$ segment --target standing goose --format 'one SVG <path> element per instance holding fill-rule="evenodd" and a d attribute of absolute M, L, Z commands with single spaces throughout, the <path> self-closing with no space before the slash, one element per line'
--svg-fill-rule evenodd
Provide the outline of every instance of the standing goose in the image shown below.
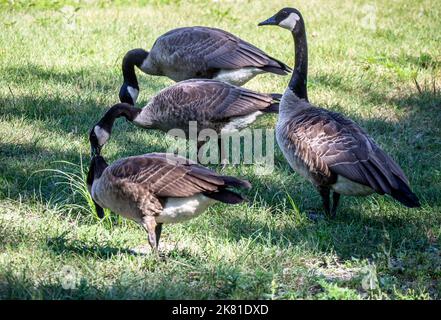
<path fill-rule="evenodd" d="M 297 9 L 286 8 L 258 25 L 277 25 L 291 31 L 294 38 L 295 48 L 295 64 L 293 74 L 288 87 L 281 100 L 278 121 L 276 127 L 276 136 L 278 144 L 291 167 L 302 176 L 312 182 L 317 188 L 322 198 L 324 209 L 327 215 L 335 216 L 340 195 L 367 195 L 375 192 L 382 195 L 388 194 L 403 204 L 408 207 L 420 207 L 419 200 L 409 187 L 409 183 L 400 167 L 354 122 L 337 113 L 313 106 L 308 102 L 307 91 L 307 78 L 308 58 L 305 25 L 301 14 Z M 330 190 L 333 190 L 333 203 L 330 209 Z"/>
<path fill-rule="evenodd" d="M 109 166 L 101 155 L 93 155 L 87 178 L 88 188 L 96 207 L 97 213 L 101 219 L 104 215 L 103 208 L 108 208 L 113 211 L 140 224 L 148 232 L 148 240 L 153 250 L 157 250 L 163 224 L 176 223 L 195 218 L 215 202 L 221 202 L 231 204 L 236 204 L 244 201 L 243 197 L 228 188 L 251 188 L 250 182 L 232 177 L 219 175 L 209 169 L 195 164 L 184 158 L 162 153 L 154 153 L 120 159 Z M 91 139 L 92 145 L 95 140 Z"/>
<path fill-rule="evenodd" d="M 278 100 L 281 95 L 273 94 L 263 94 L 215 80 L 201 79 L 195 79 L 180 82 L 162 90 L 142 109 L 134 107 L 126 103 L 120 103 L 111 107 L 91 131 L 92 139 L 96 140 L 97 153 L 109 139 L 115 119 L 119 117 L 124 117 L 129 121 L 142 128 L 157 129 L 167 132 L 171 129 L 182 129 L 189 139 L 189 121 L 197 121 L 198 132 L 204 129 L 213 129 L 219 134 L 233 132 L 244 128 L 251 124 L 263 113 L 278 112 Z M 219 137 L 219 145 L 221 140 Z"/>
<path fill-rule="evenodd" d="M 286 75 L 292 70 L 280 61 L 271 57 L 261 50 L 249 43 L 225 31 L 214 28 L 196 26 L 174 29 L 159 37 L 155 42 L 150 52 L 140 49 L 134 49 L 127 52 L 123 60 L 122 67 L 124 82 L 119 92 L 120 101 L 135 105 L 139 92 L 139 88 L 134 66 L 136 66 L 144 72 L 151 75 L 166 76 L 175 81 L 179 81 L 197 78 L 214 79 L 241 86 L 258 74 L 268 72 L 281 75 Z"/>

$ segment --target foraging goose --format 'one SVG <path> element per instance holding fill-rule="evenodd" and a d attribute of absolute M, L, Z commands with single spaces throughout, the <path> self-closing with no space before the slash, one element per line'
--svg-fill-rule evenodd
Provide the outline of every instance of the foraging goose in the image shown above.
<path fill-rule="evenodd" d="M 195 218 L 211 205 L 217 202 L 236 204 L 243 202 L 244 198 L 229 188 L 251 188 L 250 182 L 227 176 L 222 176 L 207 168 L 198 165 L 184 158 L 162 153 L 153 153 L 120 159 L 109 166 L 102 156 L 97 155 L 92 157 L 87 179 L 87 184 L 98 214 L 101 219 L 104 215 L 103 208 L 108 208 L 113 211 L 140 224 L 148 232 L 148 240 L 153 250 L 157 250 L 163 224 L 176 223 Z"/>
<path fill-rule="evenodd" d="M 304 21 L 299 11 L 292 8 L 286 8 L 258 25 L 277 25 L 291 31 L 295 41 L 295 64 L 292 77 L 280 103 L 279 117 L 276 127 L 276 135 L 277 141 L 285 157 L 292 168 L 305 178 L 311 181 L 318 189 L 322 198 L 325 212 L 335 217 L 340 195 L 367 195 L 375 192 L 382 195 L 388 194 L 406 206 L 411 208 L 420 206 L 419 200 L 409 187 L 409 183 L 400 167 L 354 122 L 337 113 L 313 106 L 308 102 L 307 91 L 307 74 L 308 60 L 306 35 Z M 334 191 L 332 209 L 330 207 L 330 190 Z"/>
<path fill-rule="evenodd" d="M 189 121 L 197 121 L 198 134 L 202 129 L 213 129 L 219 134 L 228 133 L 243 129 L 255 121 L 263 113 L 278 112 L 278 99 L 282 96 L 275 94 L 263 94 L 215 80 L 203 79 L 195 79 L 180 82 L 162 90 L 142 109 L 134 107 L 126 103 L 120 103 L 111 107 L 91 131 L 92 137 L 95 141 L 96 150 L 92 150 L 92 153 L 98 153 L 101 148 L 109 139 L 114 121 L 119 117 L 124 117 L 138 126 L 151 129 L 158 129 L 166 132 L 174 128 L 182 129 L 189 139 Z M 198 147 L 205 142 L 198 142 Z"/>
<path fill-rule="evenodd" d="M 287 74 L 292 70 L 280 61 L 271 57 L 261 50 L 249 43 L 225 31 L 214 28 L 196 26 L 174 29 L 159 37 L 155 42 L 150 52 L 140 49 L 134 49 L 127 52 L 123 60 L 122 67 L 124 82 L 119 92 L 120 101 L 135 105 L 139 92 L 139 88 L 134 67 L 136 66 L 144 72 L 151 75 L 166 76 L 175 81 L 179 81 L 197 78 L 214 79 L 240 86 L 247 82 L 257 75 L 266 72 L 282 75 Z"/>

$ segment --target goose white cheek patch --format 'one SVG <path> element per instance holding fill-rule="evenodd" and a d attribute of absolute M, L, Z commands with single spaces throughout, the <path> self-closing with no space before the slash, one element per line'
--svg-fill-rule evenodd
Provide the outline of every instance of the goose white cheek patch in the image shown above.
<path fill-rule="evenodd" d="M 94 130 L 95 134 L 97 137 L 99 145 L 102 146 L 106 143 L 110 136 L 108 132 L 99 126 L 95 126 Z"/>
<path fill-rule="evenodd" d="M 300 19 L 300 17 L 298 14 L 294 13 L 290 13 L 288 17 L 281 21 L 279 24 L 280 27 L 287 29 L 291 31 L 295 28 L 297 21 L 301 20 Z"/>
<path fill-rule="evenodd" d="M 139 91 L 136 89 L 130 86 L 128 86 L 127 89 L 129 93 L 132 98 L 132 99 L 135 104 L 138 97 Z"/>

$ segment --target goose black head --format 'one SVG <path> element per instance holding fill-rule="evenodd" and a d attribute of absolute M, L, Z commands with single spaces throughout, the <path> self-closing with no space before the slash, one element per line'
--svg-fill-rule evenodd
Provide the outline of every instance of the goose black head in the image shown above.
<path fill-rule="evenodd" d="M 91 155 L 92 157 L 99 156 L 102 148 L 107 142 L 110 136 L 111 132 L 111 125 L 110 127 L 104 123 L 100 121 L 94 126 L 90 132 L 89 137 L 90 144 L 91 148 Z"/>
<path fill-rule="evenodd" d="M 120 89 L 119 96 L 120 101 L 124 103 L 127 103 L 133 106 L 134 106 L 137 100 L 139 92 L 139 87 L 136 85 L 131 86 L 126 82 L 124 82 Z"/>
<path fill-rule="evenodd" d="M 297 9 L 293 8 L 283 8 L 277 13 L 273 16 L 264 21 L 259 23 L 258 26 L 273 25 L 279 26 L 283 28 L 287 29 L 293 32 L 295 32 L 300 29 L 299 26 L 303 25 L 303 19 L 301 13 Z"/>
<path fill-rule="evenodd" d="M 104 211 L 102 207 L 93 199 L 92 190 L 92 188 L 94 180 L 100 178 L 105 168 L 108 166 L 106 162 L 103 157 L 98 155 L 99 156 L 93 156 L 90 163 L 89 170 L 86 181 L 89 192 L 91 194 L 92 198 L 98 216 L 101 220 L 104 216 Z"/>
<path fill-rule="evenodd" d="M 129 121 L 134 121 L 140 113 L 142 109 L 134 107 L 126 103 L 118 103 L 113 105 L 95 125 L 90 132 L 89 137 L 91 148 L 91 155 L 96 156 L 100 155 L 101 149 L 108 141 L 110 137 L 112 130 L 113 125 L 116 119 L 120 117 L 125 117 Z"/>
<path fill-rule="evenodd" d="M 137 79 L 135 71 L 135 66 L 142 69 L 144 63 L 148 57 L 149 52 L 140 48 L 136 48 L 138 49 L 133 49 L 127 52 L 123 58 L 122 67 L 124 82 L 120 89 L 119 96 L 121 102 L 130 104 L 130 105 L 134 106 L 138 97 L 139 92 L 139 88 Z"/>

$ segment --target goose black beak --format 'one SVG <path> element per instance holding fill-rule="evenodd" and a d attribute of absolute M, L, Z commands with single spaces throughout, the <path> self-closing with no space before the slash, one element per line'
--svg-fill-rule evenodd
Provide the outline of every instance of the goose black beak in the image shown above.
<path fill-rule="evenodd" d="M 278 25 L 278 24 L 274 16 L 272 17 L 271 17 L 264 21 L 259 23 L 258 26 L 273 25 Z"/>
<path fill-rule="evenodd" d="M 100 206 L 94 201 L 93 201 L 94 203 L 97 215 L 100 219 L 103 219 L 105 214 L 103 208 Z"/>

